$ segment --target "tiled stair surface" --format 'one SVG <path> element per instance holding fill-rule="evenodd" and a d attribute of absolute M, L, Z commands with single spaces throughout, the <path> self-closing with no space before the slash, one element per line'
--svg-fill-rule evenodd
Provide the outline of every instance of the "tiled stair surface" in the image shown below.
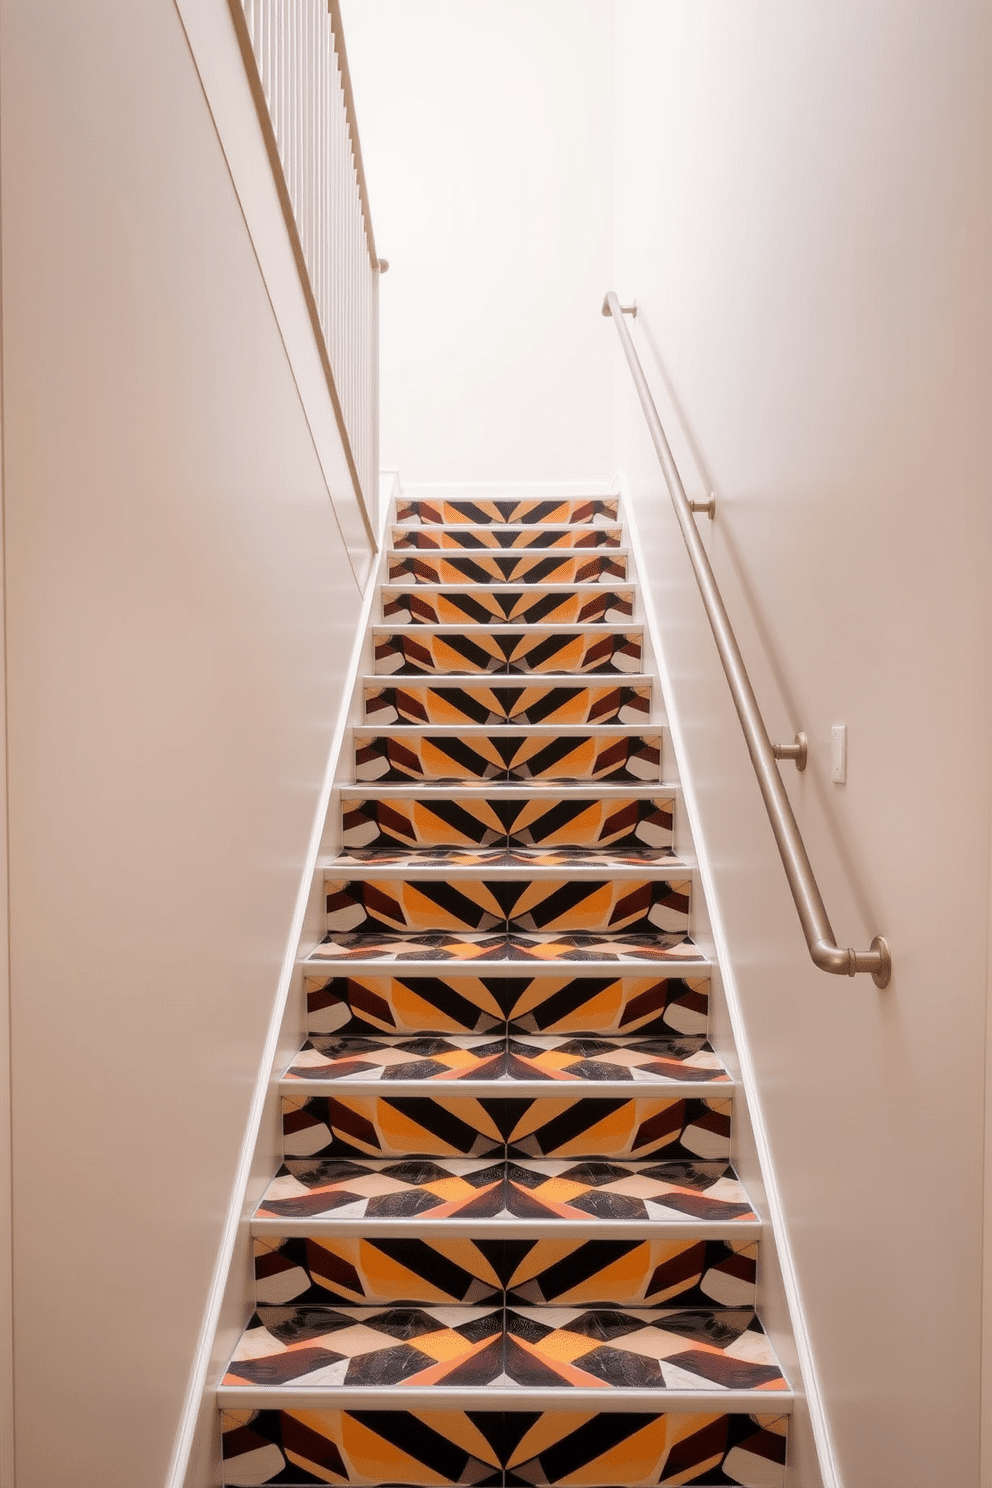
<path fill-rule="evenodd" d="M 709 967 L 688 936 L 694 872 L 672 852 L 676 789 L 662 780 L 662 742 L 616 499 L 401 501 L 374 631 L 375 673 L 364 680 L 365 724 L 354 731 L 354 783 L 341 789 L 342 853 L 324 865 L 328 935 L 304 966 L 310 1036 L 281 1079 L 285 1160 L 252 1218 L 257 1306 L 219 1389 L 227 1484 L 483 1485 L 580 1484 L 587 1488 L 672 1484 L 782 1488 L 791 1392 L 753 1310 L 760 1225 L 730 1164 L 733 1084 L 706 1040 Z"/>

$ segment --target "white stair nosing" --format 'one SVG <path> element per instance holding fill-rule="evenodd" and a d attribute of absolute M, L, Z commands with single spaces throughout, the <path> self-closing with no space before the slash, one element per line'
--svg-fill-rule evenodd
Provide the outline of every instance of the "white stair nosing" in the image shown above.
<path fill-rule="evenodd" d="M 553 733 L 559 736 L 585 736 L 604 737 L 611 734 L 637 737 L 644 733 L 660 733 L 666 730 L 666 721 L 635 723 L 620 723 L 558 724 L 554 723 L 493 725 L 489 724 L 432 724 L 428 722 L 413 724 L 377 724 L 372 719 L 352 725 L 354 733 L 385 735 L 391 737 L 410 738 L 422 733 L 465 738 L 490 737 L 494 726 L 502 731 L 532 735 Z M 373 677 L 372 682 L 380 683 L 385 679 Z M 426 682 L 435 679 L 421 678 Z"/>
<path fill-rule="evenodd" d="M 560 685 L 568 683 L 581 687 L 591 680 L 595 682 L 597 674 L 547 672 L 514 674 L 504 673 L 455 673 L 440 674 L 412 674 L 398 677 L 394 674 L 366 674 L 362 680 L 364 686 L 380 686 L 398 680 L 404 685 L 461 686 L 468 684 L 511 687 L 531 687 L 537 685 Z M 653 681 L 650 675 L 642 673 L 605 674 L 603 684 L 650 687 Z"/>
<path fill-rule="evenodd" d="M 650 976 L 687 980 L 711 977 L 713 964 L 711 958 L 631 961 L 564 961 L 491 959 L 403 959 L 330 957 L 322 958 L 311 953 L 301 964 L 305 975 L 320 974 L 355 976 L 388 975 L 401 979 L 416 976 L 444 977 L 459 975 L 476 979 L 484 977 L 518 980 L 544 976 L 635 978 L 640 979 Z"/>
<path fill-rule="evenodd" d="M 424 863 L 376 863 L 367 858 L 345 863 L 328 860 L 319 866 L 326 882 L 347 878 L 414 878 L 418 881 L 455 882 L 465 879 L 472 882 L 479 878 L 493 879 L 497 882 L 525 882 L 558 881 L 559 877 L 571 882 L 598 882 L 600 878 L 641 880 L 645 875 L 662 883 L 671 879 L 692 879 L 693 869 L 679 858 L 651 863 L 606 863 L 597 869 L 594 862 L 571 866 L 565 863 L 433 863 L 425 857 Z M 439 851 L 492 853 L 526 851 L 525 848 L 468 848 L 443 848 Z M 622 930 L 590 930 L 589 934 L 623 934 Z M 536 848 L 533 851 L 555 853 L 556 848 Z M 521 934 L 541 934 L 545 932 L 523 930 Z M 416 857 L 416 848 L 411 848 L 409 856 Z M 572 930 L 562 930 L 561 934 L 573 934 Z M 659 935 L 673 932 L 659 929 Z"/>
<path fill-rule="evenodd" d="M 526 782 L 520 782 L 519 796 L 528 800 L 584 800 L 588 798 L 600 799 L 605 791 L 611 796 L 652 799 L 656 798 L 673 799 L 680 793 L 678 785 L 664 782 L 608 783 L 584 785 L 573 781 L 564 782 L 558 786 L 551 785 L 531 786 Z M 488 799 L 494 787 L 487 782 L 443 785 L 429 784 L 419 787 L 414 784 L 380 784 L 359 782 L 339 784 L 336 788 L 342 799 L 361 793 L 367 798 L 371 797 L 398 800 L 427 798 L 447 801 L 461 798 Z M 506 787 L 514 782 L 504 782 L 498 786 L 501 801 L 511 799 L 513 792 Z"/>
<path fill-rule="evenodd" d="M 622 622 L 607 621 L 557 624 L 552 622 L 531 623 L 522 621 L 502 623 L 473 622 L 464 624 L 431 622 L 418 625 L 416 629 L 418 635 L 487 635 L 517 628 L 529 635 L 568 636 L 594 635 L 599 636 L 636 634 L 643 637 L 644 627 L 643 622 L 631 621 L 629 625 Z M 373 635 L 393 633 L 397 628 L 387 621 L 377 622 L 371 627 Z M 559 675 L 575 676 L 574 672 Z M 397 627 L 406 631 L 409 627 Z"/>
<path fill-rule="evenodd" d="M 253 1215 L 250 1221 L 251 1233 L 259 1237 L 304 1238 L 409 1238 L 412 1230 L 417 1238 L 469 1238 L 583 1240 L 712 1240 L 760 1242 L 763 1232 L 761 1220 L 728 1219 L 716 1220 L 692 1219 L 672 1212 L 672 1220 L 662 1217 L 645 1220 L 614 1220 L 591 1216 L 587 1221 L 556 1219 L 524 1219 L 516 1217 L 485 1219 L 431 1219 L 427 1216 L 338 1220 L 329 1217 L 293 1218 Z"/>
<path fill-rule="evenodd" d="M 417 1388 L 395 1385 L 376 1387 L 237 1386 L 223 1384 L 217 1388 L 217 1405 L 222 1409 L 302 1410 L 325 1409 L 402 1411 L 457 1410 L 515 1411 L 596 1414 L 606 1411 L 658 1414 L 758 1414 L 769 1416 L 792 1414 L 794 1391 L 733 1390 L 629 1389 L 604 1385 L 602 1389 L 477 1386 Z"/>
<path fill-rule="evenodd" d="M 539 596 L 542 592 L 553 593 L 561 592 L 594 595 L 609 590 L 604 584 L 590 581 L 544 581 L 520 586 L 529 596 Z M 459 594 L 501 592 L 505 586 L 501 583 L 440 583 L 418 585 L 416 592 L 424 595 L 450 592 Z M 409 593 L 409 586 L 385 579 L 379 587 L 381 591 L 401 590 L 405 593 Z M 628 579 L 616 577 L 617 586 L 629 590 L 636 595 L 636 584 Z M 457 550 L 418 550 L 452 552 Z M 599 551 L 616 552 L 620 550 L 606 549 Z"/>
<path fill-rule="evenodd" d="M 465 556 L 470 558 L 485 557 L 498 558 L 551 557 L 559 559 L 606 556 L 610 558 L 628 558 L 630 554 L 629 544 L 618 546 L 586 547 L 571 548 L 562 546 L 543 548 L 504 548 L 488 547 L 461 549 L 454 547 L 426 548 L 389 548 L 386 555 L 387 560 L 405 559 L 411 556 L 428 557 L 441 556 L 446 557 Z M 382 581 L 382 587 L 390 587 L 396 582 L 387 572 Z M 619 582 L 629 583 L 628 579 L 615 576 Z"/>
<path fill-rule="evenodd" d="M 395 1099 L 399 1097 L 468 1100 L 519 1098 L 529 1100 L 543 1098 L 560 1099 L 647 1099 L 670 1098 L 676 1100 L 691 1098 L 733 1100 L 737 1088 L 732 1080 L 703 1080 L 697 1081 L 650 1079 L 624 1081 L 552 1080 L 513 1080 L 507 1076 L 492 1080 L 453 1079 L 392 1080 L 292 1078 L 282 1074 L 277 1084 L 282 1097 L 331 1097 L 346 1095 Z"/>

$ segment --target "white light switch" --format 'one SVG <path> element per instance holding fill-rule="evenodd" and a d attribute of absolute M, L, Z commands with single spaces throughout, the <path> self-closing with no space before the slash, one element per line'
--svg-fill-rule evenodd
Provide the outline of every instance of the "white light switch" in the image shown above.
<path fill-rule="evenodd" d="M 831 729 L 832 758 L 831 773 L 831 779 L 833 783 L 842 784 L 846 783 L 847 756 L 847 729 L 845 724 L 835 724 Z"/>

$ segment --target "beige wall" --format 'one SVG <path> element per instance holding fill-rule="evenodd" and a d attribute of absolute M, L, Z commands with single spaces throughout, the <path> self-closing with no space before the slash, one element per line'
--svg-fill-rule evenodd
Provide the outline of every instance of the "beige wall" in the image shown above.
<path fill-rule="evenodd" d="M 105 0 L 98 7 L 2 0 L 3 417 L 7 586 L 17 1488 L 104 1488 L 113 1481 L 155 1486 L 164 1480 L 222 1231 L 339 702 L 368 553 L 362 551 L 347 489 L 335 488 L 327 437 L 313 432 L 314 388 L 302 389 L 256 255 L 176 9 L 168 0 Z"/>
<path fill-rule="evenodd" d="M 992 14 L 984 4 L 817 4 L 624 1 L 617 7 L 617 290 L 638 300 L 637 339 L 664 415 L 684 423 L 677 447 L 694 494 L 717 491 L 717 522 L 702 527 L 773 736 L 810 735 L 810 769 L 785 776 L 841 944 L 865 945 L 876 931 L 890 938 L 896 970 L 888 991 L 814 971 L 807 956 L 630 385 L 616 355 L 618 453 L 634 487 L 697 802 L 760 1095 L 760 1104 L 842 1481 L 849 1488 L 978 1483 L 984 1049 L 989 909 L 990 513 L 986 432 L 989 402 L 989 117 Z M 849 725 L 849 775 L 844 787 L 829 782 L 828 731 L 838 721 Z"/>
<path fill-rule="evenodd" d="M 602 479 L 611 472 L 610 369 L 601 349 L 597 319 L 611 263 L 612 0 L 344 0 L 343 9 L 378 248 L 392 266 L 381 282 L 383 464 L 398 467 L 404 481 Z"/>

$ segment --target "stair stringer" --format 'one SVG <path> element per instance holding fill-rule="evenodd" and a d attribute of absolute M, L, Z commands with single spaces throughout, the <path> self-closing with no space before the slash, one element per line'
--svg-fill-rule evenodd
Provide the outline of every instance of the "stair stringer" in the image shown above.
<path fill-rule="evenodd" d="M 232 1348 L 254 1307 L 254 1282 L 252 1276 L 250 1218 L 274 1170 L 283 1159 L 278 1082 L 281 1071 L 306 1037 L 306 1011 L 301 962 L 323 936 L 323 874 L 316 867 L 322 854 L 337 847 L 337 789 L 353 726 L 361 719 L 361 681 L 371 662 L 370 617 L 384 571 L 387 549 L 382 537 L 395 508 L 399 482 L 389 473 L 380 480 L 379 550 L 367 574 L 348 667 L 348 680 L 329 744 L 324 777 L 300 877 L 300 885 L 291 922 L 235 1174 L 164 1488 L 214 1488 L 222 1482 L 223 1468 L 216 1425 L 216 1388 Z"/>
<path fill-rule="evenodd" d="M 793 1385 L 795 1395 L 786 1472 L 786 1488 L 843 1488 L 804 1312 L 798 1278 L 785 1221 L 785 1210 L 777 1181 L 733 963 L 723 921 L 715 876 L 709 861 L 675 691 L 671 686 L 653 593 L 647 581 L 635 504 L 624 469 L 618 469 L 608 487 L 622 497 L 627 539 L 651 655 L 644 668 L 656 676 L 669 732 L 667 770 L 680 786 L 675 848 L 680 857 L 692 863 L 702 892 L 695 897 L 690 934 L 711 961 L 710 1041 L 737 1083 L 732 1161 L 763 1223 L 756 1310 Z"/>

